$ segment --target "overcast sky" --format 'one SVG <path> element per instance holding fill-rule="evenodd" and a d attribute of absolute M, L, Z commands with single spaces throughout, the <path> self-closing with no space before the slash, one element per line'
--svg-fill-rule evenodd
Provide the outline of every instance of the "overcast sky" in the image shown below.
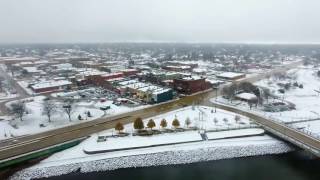
<path fill-rule="evenodd" d="M 320 0 L 314 0 L 0 0 L 0 43 L 37 43 L 84 42 L 139 42 L 143 41 L 166 42 L 222 42 L 285 43 L 320 43 Z"/>

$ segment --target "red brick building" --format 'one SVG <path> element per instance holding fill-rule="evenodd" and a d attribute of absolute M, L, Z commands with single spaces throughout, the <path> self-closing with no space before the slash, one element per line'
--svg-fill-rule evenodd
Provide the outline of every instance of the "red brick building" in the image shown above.
<path fill-rule="evenodd" d="M 203 91 L 210 88 L 210 83 L 206 82 L 205 79 L 206 78 L 199 78 L 195 79 L 191 78 L 185 78 L 183 79 L 174 79 L 173 82 L 173 87 L 177 92 L 185 94 L 192 94 L 201 91 Z"/>

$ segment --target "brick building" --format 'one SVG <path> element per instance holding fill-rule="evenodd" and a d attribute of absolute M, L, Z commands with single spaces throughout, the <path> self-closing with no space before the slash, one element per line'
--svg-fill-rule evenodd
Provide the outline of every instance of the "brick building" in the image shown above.
<path fill-rule="evenodd" d="M 175 90 L 180 93 L 185 94 L 192 94 L 201 91 L 203 91 L 210 88 L 210 83 L 208 82 L 206 82 L 205 78 L 185 78 L 181 79 L 174 79 L 173 82 L 173 86 L 174 90 Z"/>

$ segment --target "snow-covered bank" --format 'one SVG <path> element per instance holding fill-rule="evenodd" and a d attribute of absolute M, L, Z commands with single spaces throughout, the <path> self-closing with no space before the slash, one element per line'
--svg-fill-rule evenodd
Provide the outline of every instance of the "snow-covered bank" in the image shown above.
<path fill-rule="evenodd" d="M 61 162 L 44 162 L 30 168 L 21 171 L 13 175 L 10 179 L 28 179 L 44 177 L 56 176 L 70 173 L 79 170 L 84 173 L 88 172 L 113 170 L 121 168 L 143 167 L 176 164 L 183 164 L 206 161 L 242 157 L 261 155 L 286 153 L 294 149 L 287 144 L 267 136 L 262 137 L 252 137 L 236 139 L 211 141 L 199 142 L 195 143 L 157 148 L 148 148 L 143 150 L 112 153 L 107 153 L 100 155 L 73 159 L 69 161 L 61 160 Z"/>

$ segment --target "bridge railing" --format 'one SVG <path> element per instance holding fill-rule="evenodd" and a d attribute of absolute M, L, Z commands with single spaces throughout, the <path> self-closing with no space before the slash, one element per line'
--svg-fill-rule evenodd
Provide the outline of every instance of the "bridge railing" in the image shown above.
<path fill-rule="evenodd" d="M 268 119 L 273 121 L 276 122 L 281 123 L 286 126 L 294 129 L 299 131 L 300 132 L 304 133 L 317 139 L 320 139 L 320 134 L 313 132 L 312 131 L 305 128 L 306 127 L 300 128 L 302 127 L 295 124 L 289 124 L 286 122 L 278 118 L 276 118 L 272 116 L 265 116 L 263 117 L 268 117 Z"/>

